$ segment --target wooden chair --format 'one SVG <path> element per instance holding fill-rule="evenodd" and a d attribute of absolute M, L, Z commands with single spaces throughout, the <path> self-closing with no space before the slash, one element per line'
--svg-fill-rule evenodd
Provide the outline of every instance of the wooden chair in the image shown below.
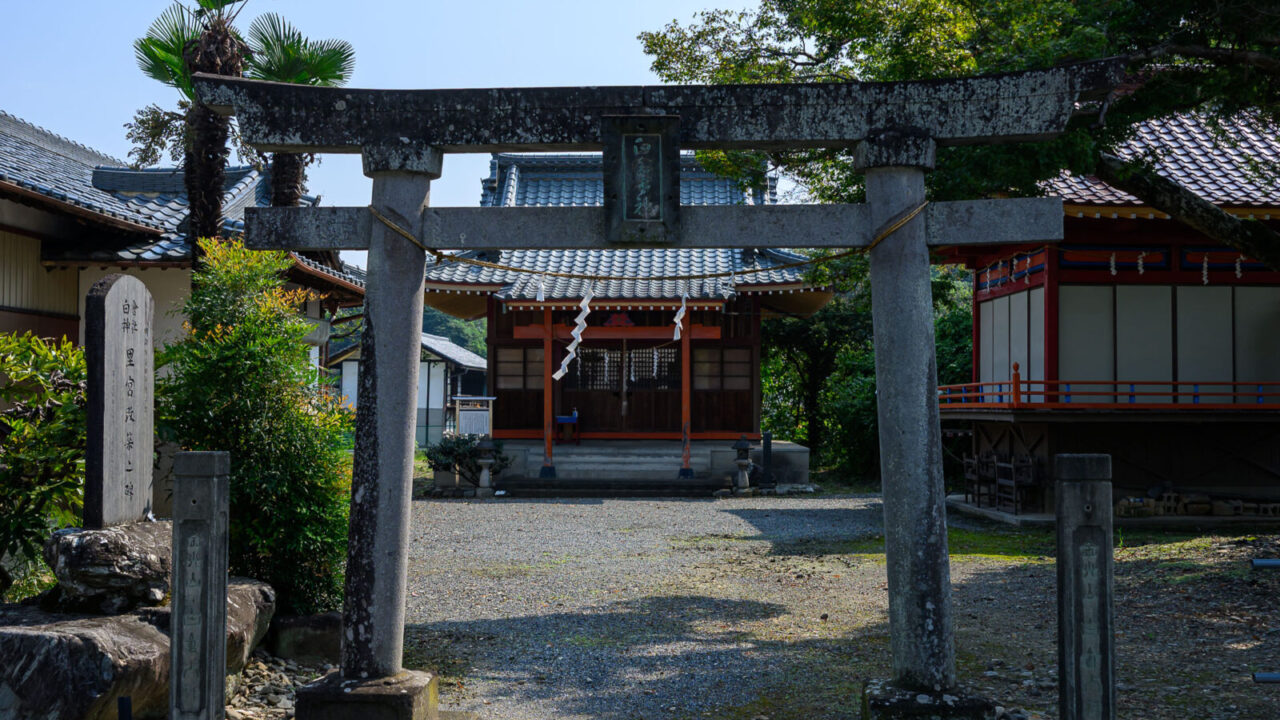
<path fill-rule="evenodd" d="M 999 510 L 1017 515 L 1032 507 L 1036 510 L 1040 510 L 1040 475 L 1037 461 L 1032 457 L 1023 455 L 997 461 L 997 496 L 996 503 Z"/>
<path fill-rule="evenodd" d="M 993 459 L 985 456 L 974 456 L 966 454 L 963 458 L 965 489 L 965 501 L 981 507 L 994 502 L 994 480 Z"/>

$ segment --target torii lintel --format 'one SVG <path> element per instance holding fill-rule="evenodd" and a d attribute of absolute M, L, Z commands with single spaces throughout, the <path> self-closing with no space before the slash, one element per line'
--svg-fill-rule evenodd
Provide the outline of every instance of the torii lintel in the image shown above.
<path fill-rule="evenodd" d="M 1064 129 L 1078 98 L 1115 86 L 1122 65 L 1108 60 L 1035 71 L 951 79 L 901 82 L 728 85 L 694 85 L 408 90 L 351 89 L 277 83 L 199 74 L 192 78 L 199 100 L 222 114 L 235 114 L 246 142 L 263 151 L 355 153 L 366 147 L 393 147 L 408 144 L 431 145 L 445 152 L 574 151 L 602 149 L 601 117 L 612 115 L 664 115 L 680 117 L 680 147 L 769 150 L 852 146 L 879 128 L 913 128 L 944 146 L 1048 139 Z"/>

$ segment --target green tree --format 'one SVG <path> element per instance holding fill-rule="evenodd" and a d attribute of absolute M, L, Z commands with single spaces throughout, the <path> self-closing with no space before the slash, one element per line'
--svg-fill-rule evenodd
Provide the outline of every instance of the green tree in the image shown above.
<path fill-rule="evenodd" d="M 42 545 L 54 528 L 79 524 L 82 512 L 86 437 L 86 389 L 87 373 L 83 350 L 64 338 L 61 342 L 47 341 L 29 334 L 0 333 L 0 404 L 8 407 L 0 412 L 0 595 L 10 588 L 16 579 L 10 568 L 39 565 Z"/>
<path fill-rule="evenodd" d="M 341 86 L 346 84 L 354 70 L 355 52 L 350 43 L 334 39 L 317 41 L 306 38 L 291 24 L 275 13 L 265 13 L 255 19 L 250 26 L 247 40 L 249 50 L 247 74 L 251 78 L 276 82 L 324 86 Z M 306 165 L 315 160 L 315 155 L 277 152 L 271 154 L 271 205 L 276 206 L 297 206 L 304 191 Z"/>
<path fill-rule="evenodd" d="M 285 291 L 282 273 L 292 262 L 286 253 L 247 251 L 240 242 L 200 241 L 206 263 L 195 273 L 192 292 L 183 307 L 188 320 L 185 337 L 161 351 L 158 364 L 168 371 L 157 376 L 157 407 L 164 428 L 187 450 L 228 450 L 232 457 L 230 539 L 230 572 L 265 580 L 277 590 L 282 610 L 307 614 L 340 605 L 346 549 L 350 467 L 347 441 L 352 425 L 352 415 L 319 386 L 305 339 L 311 328 L 295 309 L 311 297 L 307 291 Z"/>
<path fill-rule="evenodd" d="M 939 148 L 937 170 L 929 175 L 930 196 L 938 200 L 998 194 L 1033 195 L 1042 192 L 1040 183 L 1064 170 L 1098 177 L 1215 239 L 1280 270 L 1280 236 L 1258 221 L 1237 219 L 1155 173 L 1151 157 L 1124 157 L 1116 151 L 1141 122 L 1191 110 L 1206 116 L 1219 128 L 1224 144 L 1232 142 L 1226 129 L 1242 126 L 1272 135 L 1280 118 L 1280 10 L 1269 0 L 1056 0 L 865 0 L 859 3 L 824 0 L 762 0 L 758 9 L 742 12 L 707 10 L 686 26 L 676 22 L 639 36 L 659 76 L 667 81 L 725 83 L 816 81 L 885 81 L 936 78 L 1039 68 L 1092 58 L 1117 57 L 1127 72 L 1122 86 L 1105 98 L 1086 104 L 1061 137 L 1047 142 L 1006 146 Z M 861 183 L 846 150 L 820 150 L 772 154 L 771 161 L 796 177 L 818 201 L 847 201 L 858 198 Z M 715 153 L 711 163 L 742 168 L 760 160 L 740 153 Z M 1274 179 L 1280 176 L 1276 163 L 1262 162 L 1258 171 Z"/>
<path fill-rule="evenodd" d="M 487 330 L 487 321 L 483 319 L 467 321 L 450 315 L 428 306 L 423 310 L 423 332 L 444 337 L 458 345 L 482 356 L 486 356 Z"/>

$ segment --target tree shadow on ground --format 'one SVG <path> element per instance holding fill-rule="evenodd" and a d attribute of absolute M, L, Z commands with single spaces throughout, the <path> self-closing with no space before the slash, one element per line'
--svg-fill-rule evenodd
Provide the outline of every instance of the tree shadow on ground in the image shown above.
<path fill-rule="evenodd" d="M 751 524 L 758 534 L 751 536 L 743 536 L 736 539 L 766 541 L 771 543 L 770 553 L 777 555 L 808 555 L 817 552 L 829 552 L 830 545 L 856 541 L 877 536 L 883 532 L 883 514 L 882 503 L 874 502 L 858 508 L 737 508 L 724 511 Z"/>
<path fill-rule="evenodd" d="M 705 713 L 756 701 L 761 679 L 806 674 L 837 657 L 854 657 L 863 652 L 883 652 L 883 641 L 830 638 L 789 641 L 764 638 L 745 628 L 775 619 L 789 612 L 783 604 L 691 595 L 648 597 L 618 602 L 603 609 L 499 619 L 409 625 L 406 634 L 406 665 L 441 672 L 446 685 L 445 703 L 482 711 L 464 692 L 450 694 L 450 680 L 461 677 L 463 688 L 478 681 L 486 683 L 486 700 L 531 705 L 553 702 L 557 714 L 615 720 L 661 717 L 703 717 Z M 887 634 L 887 627 L 869 629 L 869 636 Z M 857 699 L 851 695 L 845 713 L 854 711 Z"/>

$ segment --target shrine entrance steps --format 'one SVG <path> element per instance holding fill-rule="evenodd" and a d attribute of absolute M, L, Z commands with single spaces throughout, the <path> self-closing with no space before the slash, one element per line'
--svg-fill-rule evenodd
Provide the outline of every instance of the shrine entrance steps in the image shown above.
<path fill-rule="evenodd" d="M 678 478 L 682 460 L 682 444 L 675 440 L 584 440 L 582 444 L 558 444 L 552 449 L 556 478 L 539 477 L 543 461 L 543 443 L 535 440 L 505 440 L 502 451 L 512 459 L 511 466 L 494 480 L 494 489 L 512 494 L 536 494 L 685 495 L 708 496 L 718 490 L 732 488 L 732 478 L 735 472 L 733 441 L 696 441 L 691 444 L 690 465 L 693 471 L 693 478 Z M 792 443 L 774 442 L 773 463 L 781 481 L 802 483 L 808 481 L 808 449 Z M 758 442 L 751 452 L 754 462 L 762 467 L 761 449 Z"/>

